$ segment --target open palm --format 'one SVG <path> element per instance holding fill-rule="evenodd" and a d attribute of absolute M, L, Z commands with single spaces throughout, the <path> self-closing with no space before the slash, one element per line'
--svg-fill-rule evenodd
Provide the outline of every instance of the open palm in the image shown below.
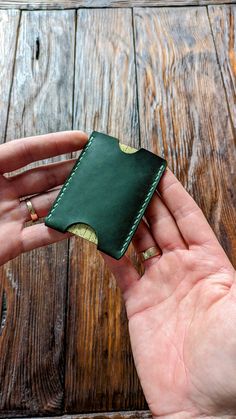
<path fill-rule="evenodd" d="M 65 131 L 61 132 L 14 140 L 0 146 L 0 235 L 1 239 L 0 258 L 0 265 L 17 256 L 23 252 L 61 240 L 70 235 L 60 233 L 45 226 L 44 223 L 39 223 L 25 227 L 25 223 L 31 220 L 31 218 L 24 199 L 28 196 L 34 196 L 31 200 L 39 218 L 46 216 L 59 191 L 52 189 L 63 184 L 70 172 L 75 162 L 74 160 L 69 160 L 61 162 L 44 165 L 36 168 L 26 170 L 20 174 L 14 174 L 14 171 L 24 167 L 33 162 L 62 154 L 69 153 L 81 149 L 86 143 L 87 139 L 87 135 L 79 131 Z M 13 172 L 10 177 L 6 174 Z"/>
<path fill-rule="evenodd" d="M 127 311 L 132 349 L 137 370 L 145 396 L 154 417 L 184 418 L 228 415 L 236 413 L 236 290 L 235 271 L 206 220 L 201 210 L 168 168 L 159 184 L 159 194 L 155 193 L 145 215 L 146 221 L 142 221 L 136 233 L 133 243 L 138 253 L 152 246 L 158 246 L 161 254 L 144 262 L 146 270 L 141 278 L 126 255 L 118 262 L 103 254 L 104 259 L 116 277 L 124 296 Z"/>
<path fill-rule="evenodd" d="M 236 286 L 235 271 L 206 220 L 201 210 L 168 168 L 154 196 L 134 237 L 133 243 L 138 253 L 157 245 L 161 254 L 144 262 L 145 272 L 141 278 L 126 255 L 117 261 L 103 254 L 104 259 L 115 276 L 122 291 L 126 305 L 132 349 L 137 369 L 146 398 L 154 417 L 183 418 L 234 415 L 236 411 Z M 61 240 L 68 236 L 46 227 L 43 222 L 25 226 L 30 217 L 24 198 L 32 195 L 31 201 L 40 218 L 46 215 L 59 191 L 52 189 L 63 184 L 74 164 L 74 160 L 45 165 L 8 177 L 8 173 L 24 167 L 32 162 L 81 149 L 87 143 L 87 135 L 78 131 L 69 131 L 16 140 L 0 146 L 0 232 L 1 238 L 0 265 L 15 257 L 23 252 Z"/>

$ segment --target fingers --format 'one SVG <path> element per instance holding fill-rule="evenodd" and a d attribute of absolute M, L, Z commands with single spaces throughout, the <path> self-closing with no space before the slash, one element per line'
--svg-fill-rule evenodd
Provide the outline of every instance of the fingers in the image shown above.
<path fill-rule="evenodd" d="M 171 171 L 167 168 L 158 186 L 158 190 L 164 203 L 167 207 L 174 218 L 185 241 L 189 246 L 194 245 L 200 245 L 207 242 L 214 242 L 218 243 L 214 233 L 207 221 L 203 213 L 194 200 L 188 193 Z"/>
<path fill-rule="evenodd" d="M 43 224 L 36 224 L 22 229 L 22 236 L 21 238 L 24 251 L 28 251 L 38 247 L 44 246 L 62 240 L 71 236 L 69 233 L 63 234 L 47 227 Z M 124 296 L 126 292 L 140 277 L 138 273 L 127 256 L 123 256 L 120 260 L 116 260 L 109 256 L 101 252 L 102 255 L 110 270 L 114 274 Z M 59 192 L 60 188 L 58 190 L 50 191 L 41 195 L 30 198 L 30 200 L 39 218 L 45 217 L 51 207 Z M 25 201 L 21 201 L 20 207 L 22 212 L 23 221 L 30 221 L 31 219 L 30 214 L 27 208 Z"/>
<path fill-rule="evenodd" d="M 102 252 L 100 252 L 109 269 L 114 275 L 116 279 L 117 283 L 120 288 L 124 298 L 126 301 L 126 294 L 132 286 L 136 285 L 138 280 L 140 279 L 140 276 L 132 264 L 128 256 L 124 255 L 121 259 L 117 260 L 109 256 Z"/>
<path fill-rule="evenodd" d="M 38 224 L 35 224 L 29 227 L 22 229 L 21 235 L 22 251 L 25 252 L 32 250 L 36 248 L 46 246 L 53 243 L 64 240 L 65 239 L 71 237 L 71 233 L 61 233 L 46 226 L 42 223 Z"/>
<path fill-rule="evenodd" d="M 142 219 L 133 237 L 132 241 L 134 245 L 134 247 L 138 254 L 145 251 L 150 248 L 152 247 L 156 247 L 158 252 L 160 253 L 156 256 L 155 256 L 143 261 L 145 268 L 147 268 L 157 261 L 160 257 L 162 253 L 162 252 L 159 246 L 158 246 L 151 233 L 150 230 L 144 221 Z"/>
<path fill-rule="evenodd" d="M 75 130 L 73 131 L 64 131 L 20 139 L 14 140 L 2 145 L 1 144 L 0 167 L 0 173 L 4 174 L 18 169 L 32 162 L 67 153 L 78 150 L 84 147 L 88 138 L 84 132 Z"/>
<path fill-rule="evenodd" d="M 155 192 L 145 213 L 145 217 L 150 227 L 151 232 L 155 240 L 164 253 L 171 250 L 178 249 L 186 249 L 187 247 L 181 235 L 177 225 L 174 219 L 169 211 L 160 198 Z"/>
<path fill-rule="evenodd" d="M 75 159 L 66 161 L 54 163 L 38 167 L 24 172 L 18 175 L 8 178 L 13 184 L 19 198 L 26 196 L 40 193 L 46 191 L 64 183 L 74 165 L 76 160 Z"/>
<path fill-rule="evenodd" d="M 41 218 L 45 217 L 48 213 L 59 193 L 60 189 L 59 187 L 57 190 L 52 191 L 30 198 L 30 200 L 35 211 L 39 218 Z M 31 221 L 31 217 L 28 209 L 26 205 L 26 201 L 25 200 L 20 202 L 20 210 L 22 214 L 22 218 L 24 222 Z"/>
<path fill-rule="evenodd" d="M 113 273 L 122 292 L 125 300 L 128 297 L 130 289 L 138 283 L 140 276 L 132 264 L 128 256 L 124 255 L 120 260 L 116 260 L 113 258 L 101 252 L 102 256 L 112 273 Z M 142 219 L 139 225 L 132 240 L 134 247 L 138 254 L 152 247 L 158 247 L 150 232 L 149 228 Z M 146 269 L 147 268 L 157 261 L 160 258 L 161 252 L 160 248 L 160 255 L 151 258 L 143 262 Z"/>

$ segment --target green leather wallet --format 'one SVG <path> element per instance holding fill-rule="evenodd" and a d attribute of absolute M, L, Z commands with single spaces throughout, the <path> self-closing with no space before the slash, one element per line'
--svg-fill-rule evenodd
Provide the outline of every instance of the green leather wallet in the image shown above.
<path fill-rule="evenodd" d="M 53 205 L 44 223 L 48 226 L 62 232 L 70 231 L 96 243 L 98 249 L 118 260 L 123 256 L 129 245 L 141 219 L 166 167 L 167 163 L 164 159 L 142 148 L 138 150 L 121 144 L 118 139 L 95 131 L 91 135 L 87 143 Z"/>

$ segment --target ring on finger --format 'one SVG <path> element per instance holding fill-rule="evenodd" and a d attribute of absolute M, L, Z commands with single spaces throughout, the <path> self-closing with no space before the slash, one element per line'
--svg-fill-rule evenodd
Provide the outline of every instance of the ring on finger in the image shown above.
<path fill-rule="evenodd" d="M 32 204 L 31 199 L 30 201 L 29 199 L 25 201 L 26 205 L 30 215 L 32 221 L 35 222 L 39 219 L 38 215 L 35 210 Z"/>
<path fill-rule="evenodd" d="M 143 261 L 147 260 L 155 256 L 161 256 L 161 253 L 159 248 L 155 246 L 151 247 L 144 251 L 140 253 L 141 255 L 142 262 Z"/>

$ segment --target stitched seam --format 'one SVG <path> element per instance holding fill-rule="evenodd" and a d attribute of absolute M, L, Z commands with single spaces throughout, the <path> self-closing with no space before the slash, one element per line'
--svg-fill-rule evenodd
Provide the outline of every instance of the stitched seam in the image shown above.
<path fill-rule="evenodd" d="M 119 253 L 121 255 L 126 246 L 132 234 L 136 227 L 139 220 L 141 214 L 145 206 L 157 183 L 162 173 L 165 169 L 165 168 L 164 164 L 159 170 L 152 184 L 151 185 L 149 192 L 144 201 L 135 219 L 134 220 L 132 227 L 121 249 Z"/>
<path fill-rule="evenodd" d="M 64 185 L 60 194 L 60 195 L 57 200 L 47 219 L 48 220 L 51 218 L 56 209 L 64 195 L 67 189 L 70 184 L 73 177 L 76 173 L 80 164 L 86 153 L 88 149 L 91 145 L 95 137 L 93 136 L 92 135 L 87 145 L 84 150 L 83 154 L 80 157 L 79 161 L 77 165 L 72 171 L 70 176 L 67 181 Z"/>

